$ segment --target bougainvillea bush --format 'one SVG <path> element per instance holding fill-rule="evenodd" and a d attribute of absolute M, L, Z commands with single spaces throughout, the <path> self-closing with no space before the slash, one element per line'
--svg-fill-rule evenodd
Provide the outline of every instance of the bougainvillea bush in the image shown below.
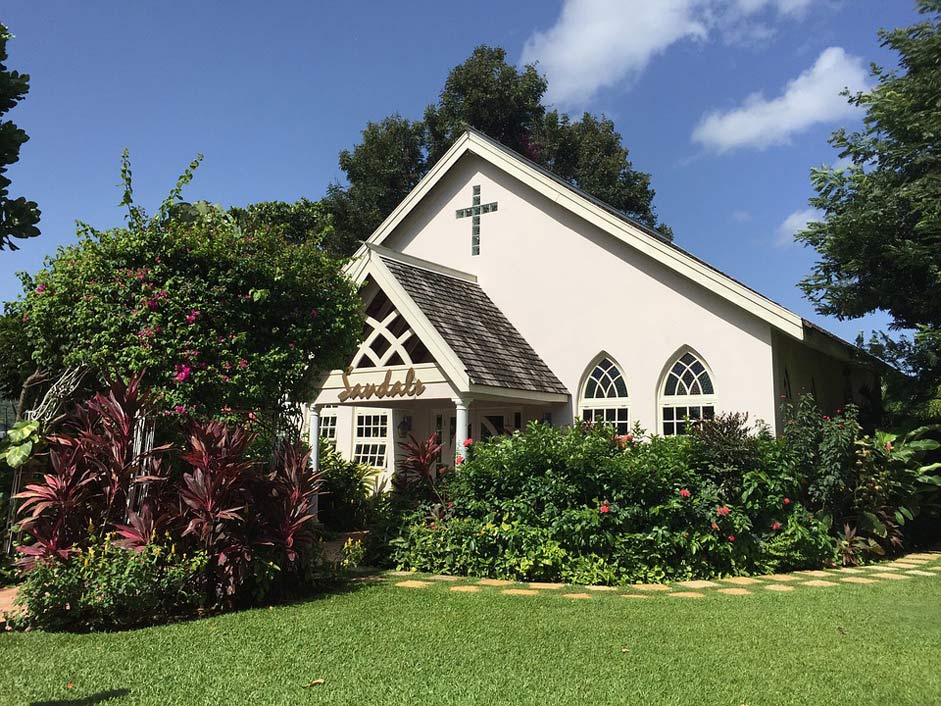
<path fill-rule="evenodd" d="M 863 492 L 875 473 L 861 459 L 870 452 L 850 407 L 833 419 L 822 418 L 810 398 L 788 412 L 787 430 L 779 438 L 762 429 L 750 433 L 743 415 L 724 415 L 693 430 L 688 436 L 642 439 L 640 433 L 616 437 L 610 428 L 588 426 L 560 429 L 534 423 L 523 433 L 470 446 L 467 461 L 433 481 L 443 502 L 422 505 L 405 519 L 400 537 L 393 541 L 392 561 L 402 568 L 503 578 L 612 584 L 683 579 L 816 568 L 844 561 L 850 564 L 893 549 L 895 540 L 885 525 L 860 520 L 893 517 L 923 489 L 931 487 L 931 475 L 914 456 L 906 463 L 876 464 L 909 490 L 874 500 Z M 847 549 L 843 526 L 848 523 L 870 540 Z M 916 454 L 930 450 L 927 443 Z"/>
<path fill-rule="evenodd" d="M 23 580 L 24 623 L 36 626 L 86 628 L 124 627 L 162 619 L 168 615 L 249 605 L 263 599 L 293 595 L 314 586 L 319 568 L 319 546 L 313 527 L 311 503 L 321 481 L 311 468 L 309 451 L 296 443 L 281 440 L 272 453 L 260 457 L 252 452 L 255 434 L 249 427 L 215 420 L 186 420 L 160 414 L 160 399 L 134 376 L 128 383 L 110 379 L 107 388 L 73 409 L 56 433 L 46 436 L 46 451 L 30 462 L 41 471 L 18 495 L 18 524 L 24 540 L 18 548 Z M 164 426 L 154 434 L 169 441 L 142 453 L 133 440 L 145 427 L 137 419 Z"/>
<path fill-rule="evenodd" d="M 223 209 L 206 204 L 178 204 L 181 188 L 192 177 L 195 161 L 154 217 L 149 217 L 131 201 L 130 169 L 124 156 L 125 202 L 129 209 L 127 227 L 99 230 L 81 224 L 77 243 L 59 248 L 36 276 L 23 276 L 24 296 L 11 306 L 24 324 L 35 364 L 53 371 L 78 364 L 121 376 L 145 369 L 145 383 L 161 396 L 168 411 L 218 417 L 227 408 L 267 411 L 278 407 L 284 399 L 306 399 L 318 374 L 343 365 L 353 353 L 361 332 L 360 301 L 352 285 L 341 273 L 342 263 L 326 255 L 315 236 L 303 242 L 290 242 L 280 228 L 239 221 Z"/>

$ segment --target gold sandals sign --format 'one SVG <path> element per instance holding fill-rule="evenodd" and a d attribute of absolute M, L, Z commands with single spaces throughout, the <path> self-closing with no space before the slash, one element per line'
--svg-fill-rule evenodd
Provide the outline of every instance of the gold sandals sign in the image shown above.
<path fill-rule="evenodd" d="M 398 381 L 392 382 L 392 371 L 387 371 L 382 382 L 378 383 L 361 383 L 351 384 L 348 376 L 353 371 L 349 367 L 342 375 L 344 390 L 339 393 L 338 398 L 340 402 L 358 399 L 367 400 L 375 397 L 380 399 L 384 398 L 420 396 L 426 388 L 421 380 L 417 378 L 414 368 L 409 368 L 406 372 L 404 381 Z"/>

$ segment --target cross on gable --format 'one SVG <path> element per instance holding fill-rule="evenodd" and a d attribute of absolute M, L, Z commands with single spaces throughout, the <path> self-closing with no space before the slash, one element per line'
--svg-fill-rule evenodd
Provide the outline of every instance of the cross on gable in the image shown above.
<path fill-rule="evenodd" d="M 472 217 L 472 230 L 471 255 L 480 255 L 480 215 L 497 211 L 498 202 L 493 202 L 481 205 L 480 188 L 479 184 L 472 187 L 473 195 L 472 206 L 468 208 L 457 209 L 456 214 L 456 218 Z"/>

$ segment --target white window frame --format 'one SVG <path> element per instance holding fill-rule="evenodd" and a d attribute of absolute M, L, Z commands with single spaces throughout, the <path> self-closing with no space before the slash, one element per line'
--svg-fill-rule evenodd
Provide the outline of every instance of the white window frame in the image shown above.
<path fill-rule="evenodd" d="M 578 420 L 612 425 L 618 434 L 629 434 L 631 422 L 629 391 L 623 369 L 612 356 L 602 352 L 587 368 L 579 389 Z M 594 381 L 602 385 L 605 393 L 613 392 L 617 393 L 616 384 L 618 377 L 623 384 L 625 395 L 597 396 L 587 397 L 586 393 L 590 382 Z M 596 377 L 595 372 L 602 367 L 602 374 Z M 604 369 L 602 364 L 608 362 L 611 367 Z M 616 372 L 616 376 L 611 375 L 612 370 Z"/>
<path fill-rule="evenodd" d="M 390 415 L 386 412 L 369 412 L 367 413 L 357 413 L 354 422 L 353 457 L 354 462 L 369 466 L 384 471 L 388 466 L 389 450 L 389 421 Z"/>
<path fill-rule="evenodd" d="M 685 422 L 686 417 L 693 421 L 709 418 L 703 413 L 704 408 L 711 408 L 711 415 L 714 416 L 718 405 L 718 398 L 714 374 L 702 356 L 687 346 L 673 355 L 665 369 L 659 386 L 658 403 L 658 425 L 661 436 L 682 435 L 686 433 Z M 712 388 L 712 393 L 692 394 L 667 394 L 666 389 L 675 365 L 682 363 L 689 371 L 697 361 L 704 369 L 698 373 L 692 371 L 696 378 L 694 382 L 702 388 L 702 375 L 707 376 Z M 699 408 L 699 416 L 694 416 L 689 414 L 691 408 Z M 688 355 L 695 360 L 687 364 L 681 360 Z M 672 410 L 673 419 L 665 419 L 667 409 Z M 683 431 L 677 431 L 677 425 L 684 424 Z M 681 381 L 677 384 L 686 384 Z"/>
<path fill-rule="evenodd" d="M 320 411 L 319 424 L 319 434 L 321 438 L 327 441 L 336 447 L 337 439 L 337 423 L 338 409 L 336 405 L 323 406 Z"/>

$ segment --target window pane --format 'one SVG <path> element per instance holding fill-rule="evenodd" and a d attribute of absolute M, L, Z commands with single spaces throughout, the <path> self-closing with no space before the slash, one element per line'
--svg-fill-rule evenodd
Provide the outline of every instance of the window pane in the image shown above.
<path fill-rule="evenodd" d="M 704 374 L 700 377 L 700 381 L 702 386 L 703 394 L 707 394 L 709 395 L 714 394 L 714 391 L 711 379 L 707 373 L 702 373 Z"/>
<path fill-rule="evenodd" d="M 663 407 L 663 420 L 674 420 L 674 408 L 670 407 Z"/>

